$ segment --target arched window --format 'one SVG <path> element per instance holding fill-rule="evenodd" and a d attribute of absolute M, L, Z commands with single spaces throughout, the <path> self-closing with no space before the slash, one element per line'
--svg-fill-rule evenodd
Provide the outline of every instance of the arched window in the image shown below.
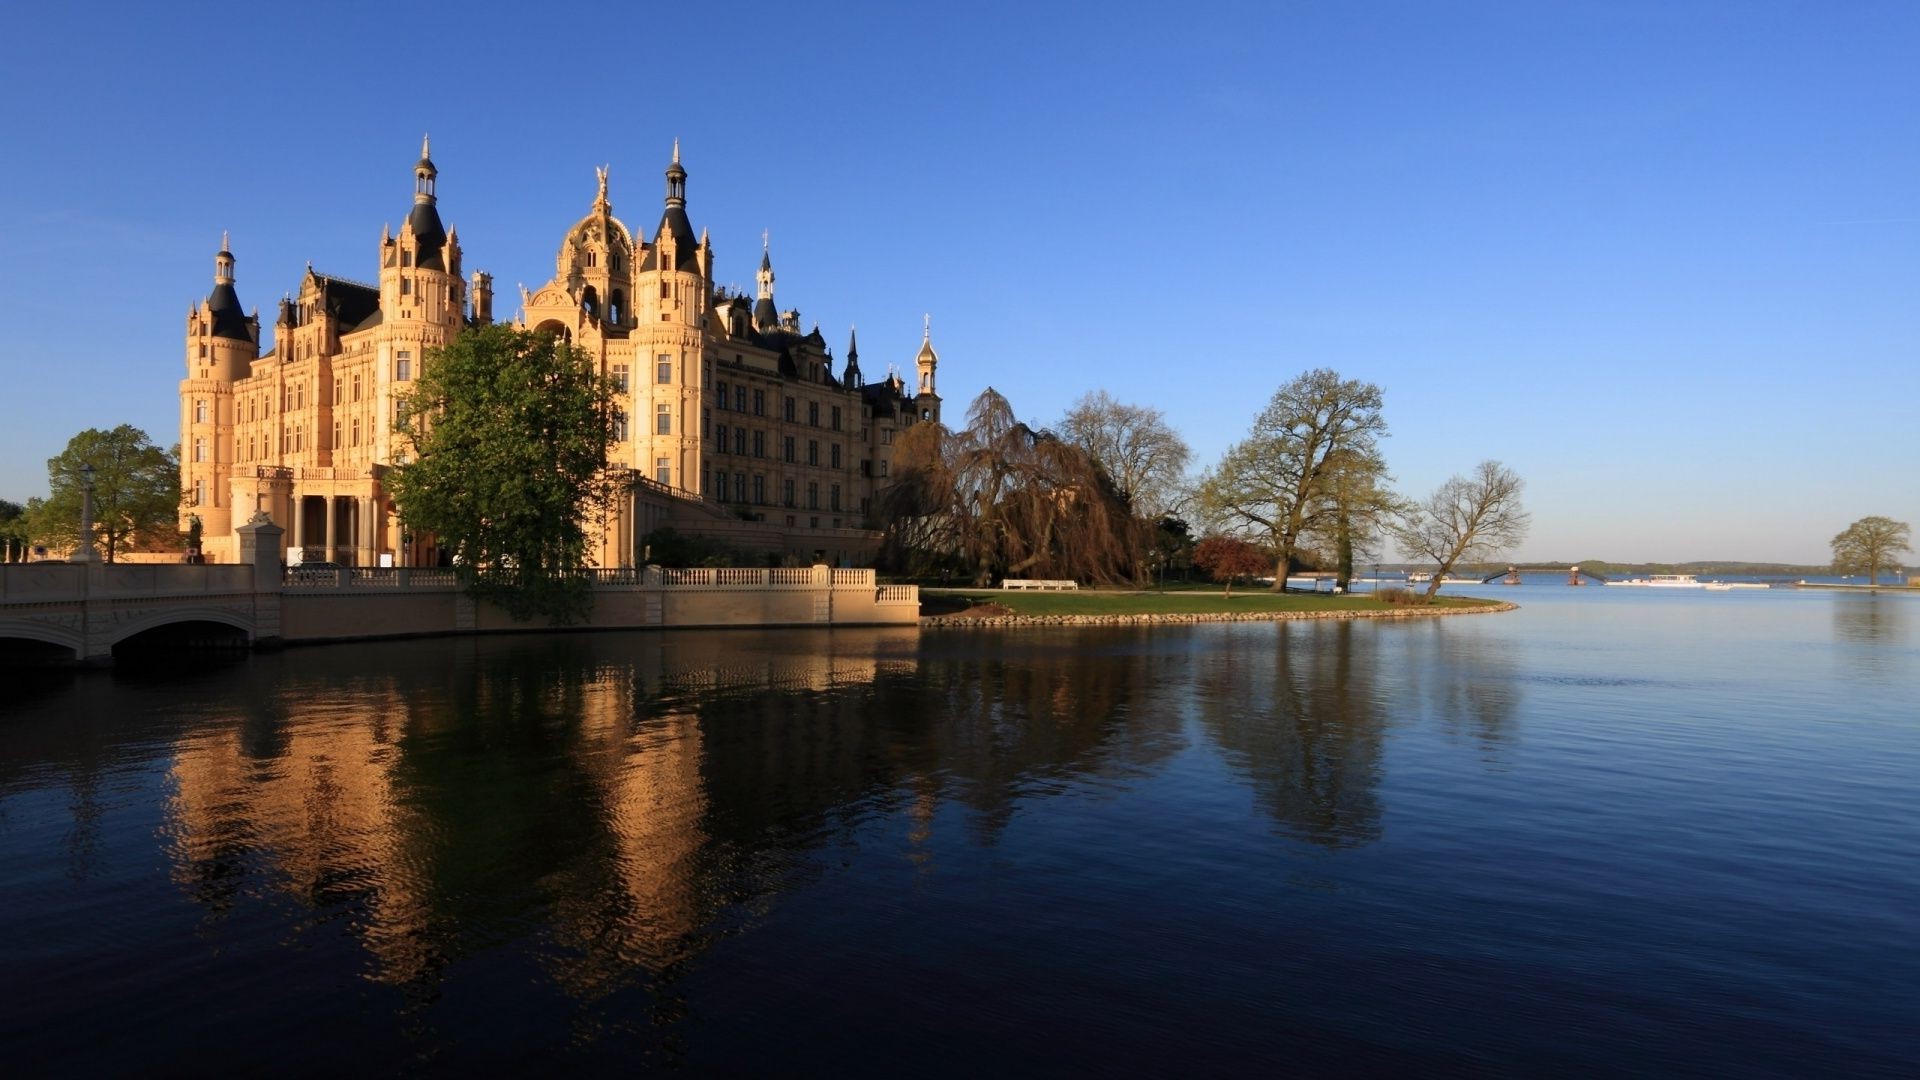
<path fill-rule="evenodd" d="M 597 253 L 591 249 L 586 252 L 586 266 L 591 268 L 597 266 Z"/>
<path fill-rule="evenodd" d="M 623 291 L 617 288 L 610 292 L 607 317 L 609 321 L 617 325 L 624 323 L 625 309 L 625 301 Z"/>
<path fill-rule="evenodd" d="M 590 285 L 585 287 L 582 296 L 582 308 L 589 317 L 598 317 L 598 294 L 594 287 Z"/>

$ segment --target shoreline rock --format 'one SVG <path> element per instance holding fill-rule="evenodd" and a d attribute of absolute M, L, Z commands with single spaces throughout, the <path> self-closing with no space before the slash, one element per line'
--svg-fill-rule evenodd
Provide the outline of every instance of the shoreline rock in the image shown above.
<path fill-rule="evenodd" d="M 967 618 L 963 615 L 924 616 L 919 621 L 922 628 L 1007 628 L 1041 626 L 1091 626 L 1186 625 L 1211 622 L 1261 622 L 1357 619 L 1387 619 L 1432 618 L 1456 615 L 1489 614 L 1517 610 L 1519 605 L 1505 601 L 1483 606 L 1464 608 L 1414 608 L 1358 611 L 1282 611 L 1235 613 L 1151 613 L 1055 615 L 1011 615 Z"/>

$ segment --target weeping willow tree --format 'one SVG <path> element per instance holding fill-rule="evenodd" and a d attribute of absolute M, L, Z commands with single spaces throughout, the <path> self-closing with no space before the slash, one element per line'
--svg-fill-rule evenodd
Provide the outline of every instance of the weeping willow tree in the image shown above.
<path fill-rule="evenodd" d="M 895 443 L 894 483 L 880 494 L 877 507 L 884 526 L 883 559 L 893 568 L 920 574 L 955 568 L 981 586 L 1001 577 L 1068 579 L 1107 585 L 1137 581 L 1142 576 L 1149 536 L 1113 483 L 1082 448 L 1020 422 L 1005 398 L 989 387 L 970 405 L 965 429 L 953 432 L 936 423 L 915 424 Z"/>

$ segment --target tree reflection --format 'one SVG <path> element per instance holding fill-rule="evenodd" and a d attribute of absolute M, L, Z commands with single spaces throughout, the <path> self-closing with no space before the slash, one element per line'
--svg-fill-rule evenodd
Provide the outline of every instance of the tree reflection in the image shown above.
<path fill-rule="evenodd" d="M 1224 649 L 1206 658 L 1197 676 L 1202 724 L 1231 766 L 1251 783 L 1256 803 L 1289 835 L 1325 847 L 1356 847 L 1379 838 L 1381 809 L 1378 795 L 1385 716 L 1376 688 L 1378 656 L 1373 627 L 1357 632 L 1353 623 L 1344 620 L 1327 623 L 1281 623 L 1274 625 L 1270 648 L 1260 632 L 1232 635 Z"/>
<path fill-rule="evenodd" d="M 1496 755 L 1510 741 L 1523 688 L 1510 647 L 1489 639 L 1475 626 L 1450 625 L 1449 619 L 1434 619 L 1421 626 L 1403 628 L 1407 633 L 1407 675 L 1414 680 L 1427 711 L 1447 732 L 1474 740 L 1488 756 Z"/>
<path fill-rule="evenodd" d="M 1905 597 L 1869 594 L 1836 596 L 1831 609 L 1835 637 L 1843 641 L 1867 644 L 1900 644 L 1906 642 L 1909 631 L 1909 599 Z"/>

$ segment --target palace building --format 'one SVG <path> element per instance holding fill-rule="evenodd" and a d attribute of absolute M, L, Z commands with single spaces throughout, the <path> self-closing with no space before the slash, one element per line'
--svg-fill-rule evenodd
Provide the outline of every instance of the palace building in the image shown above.
<path fill-rule="evenodd" d="M 764 241 L 754 299 L 715 286 L 713 245 L 692 229 L 677 142 L 667 173 L 663 213 L 651 237 L 634 234 L 613 212 L 604 168 L 591 206 L 561 239 L 553 279 L 521 294 L 513 325 L 554 333 L 581 349 L 617 384 L 621 414 L 608 466 L 622 482 L 620 503 L 599 528 L 598 565 L 618 568 L 644 562 L 643 536 L 661 527 L 712 537 L 777 558 L 855 562 L 868 559 L 878 539 L 867 523 L 874 493 L 888 482 L 895 436 L 914 422 L 939 419 L 938 360 L 926 327 L 910 386 L 897 374 L 866 383 L 852 332 L 840 368 L 816 325 L 803 333 L 798 310 L 776 308 L 772 259 Z M 399 446 L 393 430 L 421 365 L 465 326 L 492 322 L 494 297 L 489 274 L 464 275 L 460 237 L 439 217 L 436 168 L 423 141 L 411 209 L 397 234 L 383 229 L 372 283 L 306 270 L 296 293 L 281 301 L 265 353 L 259 318 L 241 307 L 229 245 L 216 254 L 214 288 L 187 316 L 186 377 L 180 384 L 183 529 L 197 515 L 208 561 L 234 561 L 238 528 L 261 511 L 284 529 L 289 562 L 325 560 L 355 566 L 431 564 L 441 553 L 403 531 L 382 480 Z"/>

